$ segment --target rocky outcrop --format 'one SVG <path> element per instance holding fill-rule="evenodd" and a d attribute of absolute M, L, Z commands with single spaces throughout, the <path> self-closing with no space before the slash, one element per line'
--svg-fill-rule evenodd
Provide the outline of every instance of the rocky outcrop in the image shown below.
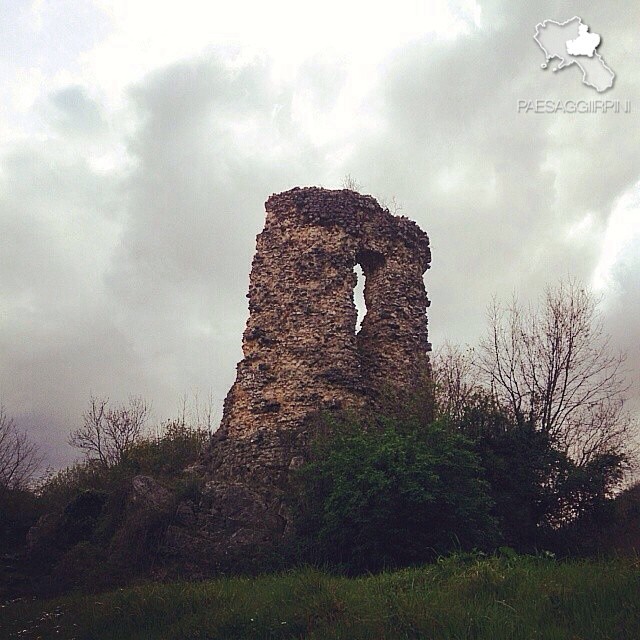
<path fill-rule="evenodd" d="M 173 499 L 171 492 L 150 476 L 138 475 L 133 478 L 131 484 L 131 490 L 129 493 L 129 500 L 130 506 L 138 508 L 146 508 L 160 510 L 169 508 Z"/>

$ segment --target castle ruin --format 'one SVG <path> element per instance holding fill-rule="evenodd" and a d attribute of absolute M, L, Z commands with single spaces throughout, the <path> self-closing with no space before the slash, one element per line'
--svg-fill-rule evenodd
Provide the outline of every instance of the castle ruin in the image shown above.
<path fill-rule="evenodd" d="M 264 229 L 258 237 L 248 293 L 250 314 L 243 339 L 244 358 L 238 365 L 237 378 L 226 399 L 221 430 L 230 437 L 246 437 L 261 429 L 297 428 L 310 412 L 356 405 L 374 397 L 386 386 L 409 388 L 426 366 L 428 349 L 426 309 L 429 304 L 422 279 L 431 259 L 428 237 L 413 221 L 384 211 L 374 199 L 351 191 L 314 188 L 295 189 L 270 197 L 266 204 L 267 215 Z M 359 263 L 366 279 L 364 294 L 367 311 L 360 329 L 356 334 L 357 313 L 353 293 L 357 278 L 353 267 Z"/>
<path fill-rule="evenodd" d="M 422 278 L 431 260 L 428 236 L 413 221 L 385 210 L 372 198 L 349 190 L 296 188 L 268 198 L 264 230 L 258 235 L 248 294 L 250 312 L 243 338 L 243 360 L 238 364 L 236 380 L 225 400 L 222 422 L 200 470 L 206 481 L 200 502 L 184 501 L 179 507 L 175 522 L 167 532 L 166 546 L 185 560 L 209 558 L 214 566 L 236 566 L 250 556 L 285 539 L 291 525 L 283 498 L 291 470 L 303 462 L 312 434 L 311 417 L 320 411 L 375 406 L 376 399 L 387 388 L 410 391 L 428 367 L 427 296 Z M 354 301 L 357 263 L 365 275 L 364 296 L 367 310 L 360 329 L 356 332 L 357 310 Z"/>

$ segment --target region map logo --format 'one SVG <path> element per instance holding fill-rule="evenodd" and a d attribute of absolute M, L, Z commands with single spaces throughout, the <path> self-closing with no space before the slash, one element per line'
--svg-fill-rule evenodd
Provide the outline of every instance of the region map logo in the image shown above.
<path fill-rule="evenodd" d="M 534 39 L 546 56 L 546 62 L 541 65 L 542 70 L 548 68 L 550 61 L 558 58 L 558 64 L 552 70 L 556 72 L 575 64 L 579 67 L 583 75 L 582 82 L 600 93 L 605 92 L 613 86 L 615 74 L 607 65 L 602 57 L 597 51 L 601 41 L 601 35 L 589 32 L 589 26 L 583 23 L 580 17 L 576 16 L 565 22 L 546 20 L 536 25 Z"/>

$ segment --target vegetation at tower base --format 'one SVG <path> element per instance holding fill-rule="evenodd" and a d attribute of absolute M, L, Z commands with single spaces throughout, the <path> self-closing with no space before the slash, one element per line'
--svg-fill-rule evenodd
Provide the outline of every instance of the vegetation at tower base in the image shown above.
<path fill-rule="evenodd" d="M 436 390 L 395 406 L 387 404 L 385 415 L 349 415 L 340 420 L 329 418 L 324 430 L 319 430 L 310 462 L 298 470 L 294 507 L 297 517 L 297 533 L 303 559 L 355 572 L 410 565 L 431 560 L 436 555 L 457 550 L 492 549 L 505 545 L 523 553 L 550 548 L 560 555 L 593 553 L 606 548 L 606 533 L 617 519 L 613 491 L 621 482 L 627 458 L 620 452 L 604 453 L 581 465 L 553 445 L 548 435 L 527 424 L 520 424 L 492 397 L 480 391 L 468 396 L 456 420 L 437 409 L 429 411 L 425 396 L 441 408 L 445 403 Z"/>
<path fill-rule="evenodd" d="M 425 424 L 418 420 L 399 420 L 382 416 L 363 423 L 352 418 L 330 423 L 328 435 L 316 442 L 311 462 L 298 471 L 297 532 L 305 559 L 340 567 L 349 572 L 375 571 L 385 568 L 423 563 L 455 549 L 494 549 L 499 539 L 499 530 L 492 512 L 492 503 L 479 456 L 474 452 L 472 442 L 440 420 Z"/>
<path fill-rule="evenodd" d="M 153 435 L 140 436 L 126 451 L 126 455 L 109 464 L 90 458 L 47 477 L 36 488 L 26 492 L 29 501 L 22 499 L 18 506 L 26 521 L 20 545 L 9 547 L 5 536 L 0 542 L 6 555 L 0 556 L 0 596 L 42 593 L 52 594 L 75 589 L 95 591 L 130 582 L 143 576 L 152 576 L 159 564 L 165 530 L 175 518 L 178 501 L 198 494 L 199 482 L 185 472 L 185 468 L 198 460 L 209 437 L 209 433 L 176 420 L 165 424 Z M 25 506 L 33 505 L 27 513 Z"/>
<path fill-rule="evenodd" d="M 224 565 L 198 531 L 197 513 L 211 513 L 218 485 L 205 486 L 196 472 L 184 473 L 184 468 L 202 461 L 201 452 L 209 437 L 175 421 L 159 437 L 139 440 L 120 461 L 109 467 L 84 462 L 49 478 L 35 499 L 45 515 L 29 535 L 33 572 L 15 593 L 59 593 L 70 589 L 99 590 L 145 578 L 206 577 L 219 572 L 252 573 L 310 562 L 350 573 L 419 564 L 451 551 L 482 549 L 490 551 L 505 545 L 521 552 L 550 549 L 564 556 L 608 550 L 613 539 L 624 549 L 638 548 L 638 536 L 632 533 L 640 522 L 636 490 L 612 500 L 609 489 L 621 475 L 621 460 L 603 458 L 589 468 L 579 467 L 553 448 L 544 435 L 511 421 L 507 410 L 480 394 L 471 397 L 456 420 L 441 413 L 445 400 L 427 384 L 420 395 L 387 396 L 374 411 L 319 417 L 309 427 L 316 435 L 308 462 L 280 476 L 280 490 L 288 496 L 285 507 L 293 524 L 281 545 L 272 545 L 269 551 Z M 266 458 L 273 463 L 273 453 L 301 446 L 288 431 L 277 441 L 262 438 Z M 242 460 L 256 443 L 228 439 L 218 442 L 220 455 L 237 454 Z M 238 479 L 257 479 L 278 469 L 258 462 L 238 470 Z M 256 495 L 244 502 L 243 485 L 232 495 L 227 484 L 222 495 L 238 499 L 235 509 L 254 508 Z M 176 542 L 185 545 L 176 553 Z"/>

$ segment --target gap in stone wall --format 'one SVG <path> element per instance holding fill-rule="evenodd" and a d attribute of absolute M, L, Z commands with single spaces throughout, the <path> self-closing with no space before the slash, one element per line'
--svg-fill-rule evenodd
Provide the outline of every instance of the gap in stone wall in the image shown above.
<path fill-rule="evenodd" d="M 353 293 L 354 301 L 358 314 L 355 329 L 356 335 L 360 330 L 361 326 L 367 311 L 364 295 L 365 277 L 364 273 L 360 264 L 356 264 L 354 267 L 354 271 L 357 277 L 357 282 Z"/>

